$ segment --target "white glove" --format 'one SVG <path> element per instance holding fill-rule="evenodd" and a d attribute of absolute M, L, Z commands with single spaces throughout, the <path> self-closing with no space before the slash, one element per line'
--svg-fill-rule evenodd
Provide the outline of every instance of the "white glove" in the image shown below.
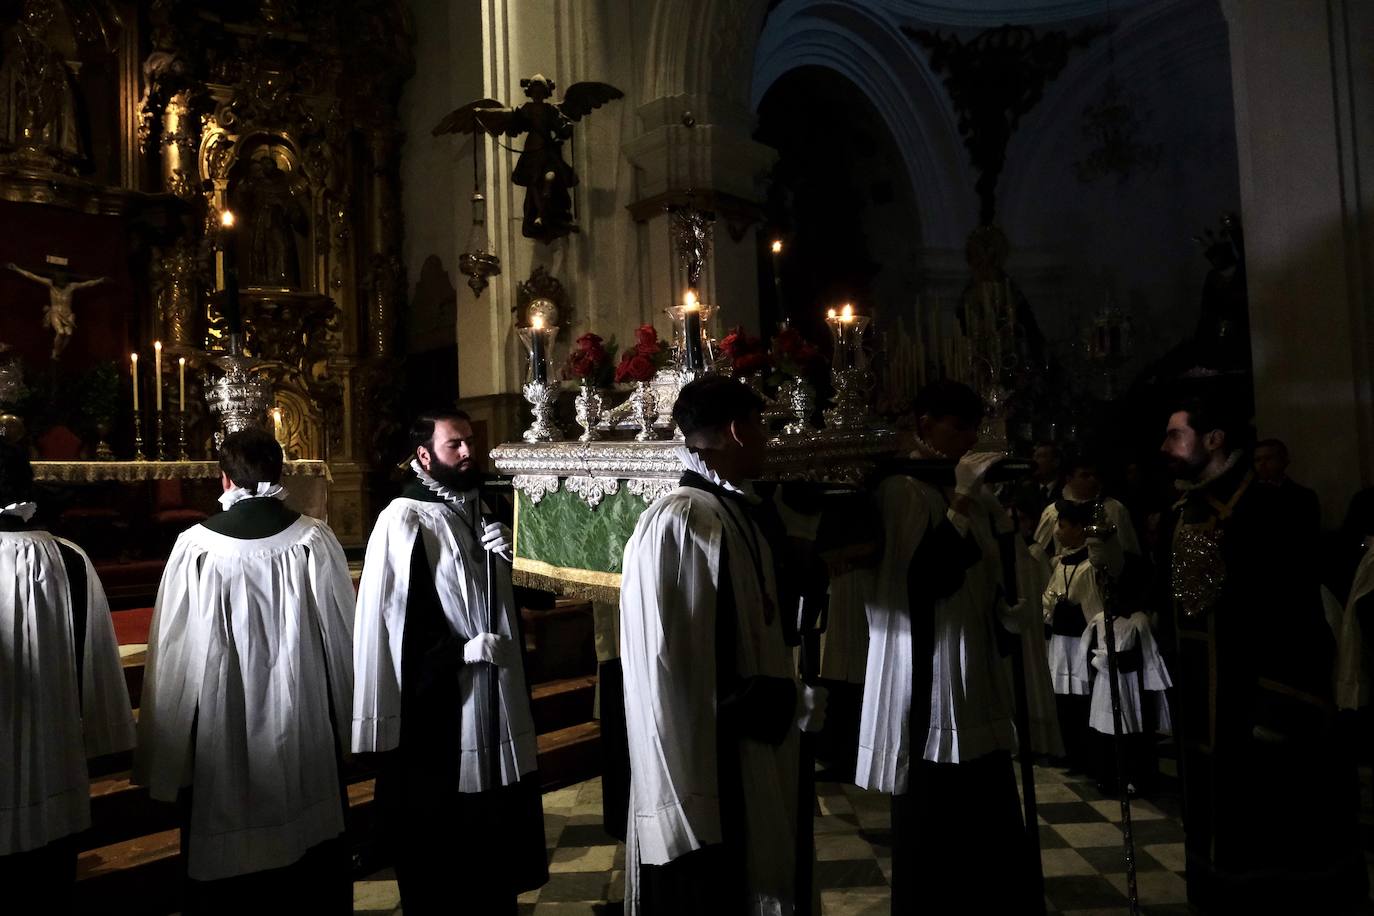
<path fill-rule="evenodd" d="M 510 667 L 516 659 L 515 644 L 511 638 L 490 633 L 482 633 L 465 643 L 463 653 L 464 662 L 470 664 L 484 662 L 500 667 Z"/>
<path fill-rule="evenodd" d="M 798 697 L 798 727 L 805 732 L 819 732 L 824 726 L 828 701 L 828 692 L 825 687 L 801 685 L 801 689 Z"/>
<path fill-rule="evenodd" d="M 490 522 L 485 525 L 481 537 L 481 545 L 486 551 L 495 553 L 509 560 L 513 558 L 513 545 L 511 537 L 511 528 L 499 522 Z"/>
<path fill-rule="evenodd" d="M 1104 649 L 1095 649 L 1092 664 L 1094 668 L 1100 672 L 1105 672 L 1108 668 L 1107 651 Z"/>
<path fill-rule="evenodd" d="M 960 459 L 955 468 L 955 492 L 961 495 L 971 496 L 979 490 L 989 469 L 1007 456 L 1002 452 L 970 452 Z"/>

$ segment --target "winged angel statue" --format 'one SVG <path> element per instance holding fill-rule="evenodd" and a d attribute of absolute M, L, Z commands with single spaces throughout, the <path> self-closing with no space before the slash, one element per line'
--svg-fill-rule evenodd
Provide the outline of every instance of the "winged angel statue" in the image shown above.
<path fill-rule="evenodd" d="M 573 219 L 570 189 L 578 184 L 578 175 L 562 156 L 562 145 L 572 137 L 574 122 L 610 101 L 623 98 L 623 91 L 606 83 L 589 81 L 571 84 L 558 104 L 549 101 L 555 89 L 555 81 L 538 74 L 520 82 L 529 101 L 511 109 L 490 98 L 477 99 L 453 111 L 432 130 L 434 136 L 450 133 L 477 133 L 480 129 L 495 137 L 529 134 L 512 175 L 513 183 L 526 189 L 522 235 L 548 243 L 579 230 Z"/>

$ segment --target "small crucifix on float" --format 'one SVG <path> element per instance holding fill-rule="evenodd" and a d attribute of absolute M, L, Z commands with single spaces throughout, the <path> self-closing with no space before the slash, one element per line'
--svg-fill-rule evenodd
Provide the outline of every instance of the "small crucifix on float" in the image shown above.
<path fill-rule="evenodd" d="M 5 266 L 30 280 L 49 288 L 49 303 L 44 307 L 43 324 L 51 328 L 55 336 L 50 359 L 58 359 L 75 331 L 76 321 L 72 301 L 74 292 L 106 282 L 108 278 L 80 279 L 68 269 L 68 259 L 48 254 L 44 259 L 49 266 L 49 276 L 28 271 L 11 262 Z"/>

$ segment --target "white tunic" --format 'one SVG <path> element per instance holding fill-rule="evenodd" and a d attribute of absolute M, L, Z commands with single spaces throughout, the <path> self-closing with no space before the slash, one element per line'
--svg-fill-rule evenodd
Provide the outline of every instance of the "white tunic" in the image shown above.
<path fill-rule="evenodd" d="M 996 644 L 995 619 L 1008 611 L 998 592 L 1001 578 L 1000 553 L 993 534 L 995 514 L 1003 510 L 989 497 L 974 500 L 966 536 L 976 539 L 982 559 L 965 572 L 963 585 L 952 596 L 934 603 L 934 620 L 912 620 L 907 571 L 922 540 L 946 515 L 949 507 L 941 491 L 903 475 L 884 479 L 878 492 L 884 522 L 884 551 L 867 605 L 870 639 L 861 721 L 856 785 L 897 794 L 906 793 L 911 754 L 932 762 L 957 763 L 1015 747 L 1010 683 Z M 929 727 L 923 747 L 912 748 L 908 723 L 913 701 L 913 626 L 935 627 L 930 694 L 917 700 L 929 704 Z"/>
<path fill-rule="evenodd" d="M 638 913 L 638 864 L 662 865 L 703 846 L 722 842 L 717 770 L 715 672 L 717 596 L 721 588 L 733 588 L 738 615 L 736 667 L 741 676 L 794 677 L 792 651 L 786 646 L 778 613 L 767 624 L 761 611 L 765 595 L 777 595 L 768 545 L 755 525 L 747 534 L 713 494 L 683 486 L 658 501 L 641 515 L 625 548 L 621 596 L 621 648 L 631 773 L 630 811 L 627 842 L 626 913 Z M 749 913 L 785 914 L 793 911 L 799 746 L 795 729 L 779 746 L 742 738 L 738 751 L 746 804 L 745 817 Z M 719 582 L 722 545 L 728 550 L 730 583 Z M 761 551 L 757 569 L 750 548 Z"/>
<path fill-rule="evenodd" d="M 1021 635 L 1022 658 L 1029 719 L 1031 746 L 1035 753 L 1061 757 L 1065 752 L 1060 730 L 1048 660 L 1040 602 L 1050 577 L 1050 563 L 1036 543 L 1028 545 L 1018 536 L 1015 540 L 1019 598 L 1013 623 L 1007 624 Z M 1006 661 L 1008 679 L 1014 675 L 1009 655 Z"/>
<path fill-rule="evenodd" d="M 1137 611 L 1128 618 L 1119 617 L 1113 618 L 1117 653 L 1130 651 L 1139 646 L 1143 658 L 1140 672 L 1118 672 L 1122 713 L 1122 734 L 1136 734 L 1143 731 L 1142 703 L 1156 704 L 1158 734 L 1171 733 L 1171 722 L 1165 690 L 1173 685 L 1154 640 L 1147 615 Z M 1096 641 L 1092 664 L 1097 671 L 1092 687 L 1089 726 L 1100 733 L 1110 735 L 1115 734 L 1106 653 L 1104 617 L 1100 612 L 1092 620 L 1082 639 L 1079 655 L 1087 658 L 1095 637 Z"/>
<path fill-rule="evenodd" d="M 320 521 L 304 516 L 271 538 L 236 539 L 198 525 L 181 534 L 167 562 L 152 619 L 140 714 L 135 779 L 147 785 L 154 799 L 173 801 L 181 787 L 194 785 L 188 874 L 196 880 L 213 880 L 292 864 L 313 846 L 344 832 L 336 754 L 346 750 L 344 729 L 352 691 L 351 628 L 352 585 L 343 551 L 330 529 Z"/>
<path fill-rule="evenodd" d="M 1048 640 L 1047 652 L 1050 677 L 1054 693 L 1061 695 L 1089 695 L 1089 673 L 1086 660 L 1079 650 L 1082 636 L 1094 616 L 1103 613 L 1104 605 L 1096 574 L 1085 553 L 1080 553 L 1081 561 L 1074 563 L 1065 563 L 1063 555 L 1052 558 L 1050 580 L 1043 593 L 1042 603 L 1044 624 L 1051 623 L 1057 603 L 1063 598 L 1082 607 L 1082 627 L 1076 636 L 1052 633 Z"/>
<path fill-rule="evenodd" d="M 108 604 L 95 570 L 86 555 L 68 541 L 59 542 L 76 551 L 85 564 L 87 613 L 80 684 L 77 679 L 71 596 L 58 539 L 43 531 L 0 532 L 0 856 L 36 849 L 90 826 L 89 785 L 86 759 L 129 749 L 134 743 L 133 720 Z"/>
<path fill-rule="evenodd" d="M 1114 540 L 1121 545 L 1124 552 L 1137 555 L 1141 554 L 1139 543 L 1129 512 L 1124 505 L 1114 498 L 1107 497 L 1103 500 L 1104 512 L 1109 522 L 1115 526 L 1117 532 Z M 1056 533 L 1059 513 L 1056 502 L 1050 502 L 1043 511 L 1034 536 L 1035 541 L 1051 557 L 1059 553 L 1063 550 L 1058 543 Z M 1063 498 L 1078 503 L 1086 502 L 1072 498 L 1066 486 L 1062 494 Z"/>
<path fill-rule="evenodd" d="M 872 586 L 872 572 L 864 569 L 852 569 L 834 576 L 830 582 L 826 629 L 823 634 L 820 676 L 826 679 L 856 684 L 863 684 L 868 651 L 868 629 L 866 613 L 866 597 Z"/>
<path fill-rule="evenodd" d="M 1358 602 L 1374 590 L 1374 543 L 1370 544 L 1357 570 L 1343 615 L 1338 640 L 1338 653 L 1336 679 L 1336 700 L 1339 709 L 1356 710 L 1370 704 L 1371 692 L 1371 671 L 1367 660 L 1369 653 L 1356 612 Z"/>
<path fill-rule="evenodd" d="M 518 639 L 509 563 L 482 550 L 477 533 L 476 493 L 465 499 L 463 512 L 444 502 L 397 498 L 380 514 L 369 541 L 357 598 L 354 656 L 356 676 L 352 721 L 352 745 L 354 752 L 384 752 L 398 747 L 401 729 L 402 646 L 410 589 L 411 560 L 416 538 L 421 536 L 442 610 L 454 635 L 467 641 L 487 632 Z M 536 738 L 522 664 L 498 668 L 500 744 L 497 749 L 502 785 L 510 785 L 536 769 Z M 458 675 L 463 709 L 458 791 L 472 793 L 494 788 L 490 783 L 488 665 L 463 665 Z M 491 562 L 495 615 L 487 609 L 487 562 Z"/>

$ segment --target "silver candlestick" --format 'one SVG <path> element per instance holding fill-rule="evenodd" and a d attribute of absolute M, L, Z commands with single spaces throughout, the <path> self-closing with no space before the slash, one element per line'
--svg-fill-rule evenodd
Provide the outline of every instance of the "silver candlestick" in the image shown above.
<path fill-rule="evenodd" d="M 804 378 L 788 379 L 780 388 L 777 400 L 780 406 L 791 418 L 782 429 L 784 435 L 793 436 L 805 435 L 812 432 L 811 417 L 815 409 L 816 393 L 814 389 Z"/>
<path fill-rule="evenodd" d="M 578 437 L 580 442 L 587 442 L 602 438 L 598 428 L 601 418 L 603 404 L 601 393 L 584 379 L 574 403 L 578 423 L 584 428 L 584 432 Z"/>
<path fill-rule="evenodd" d="M 833 405 L 824 411 L 826 430 L 836 432 L 857 432 L 866 428 L 867 396 L 873 375 L 866 369 L 832 370 L 832 382 L 834 389 Z"/>
<path fill-rule="evenodd" d="M 540 442 L 561 441 L 564 437 L 554 421 L 554 408 L 558 390 L 557 383 L 530 381 L 523 386 L 524 397 L 530 403 L 533 417 L 530 427 L 524 431 L 522 438 L 528 443 Z"/>

